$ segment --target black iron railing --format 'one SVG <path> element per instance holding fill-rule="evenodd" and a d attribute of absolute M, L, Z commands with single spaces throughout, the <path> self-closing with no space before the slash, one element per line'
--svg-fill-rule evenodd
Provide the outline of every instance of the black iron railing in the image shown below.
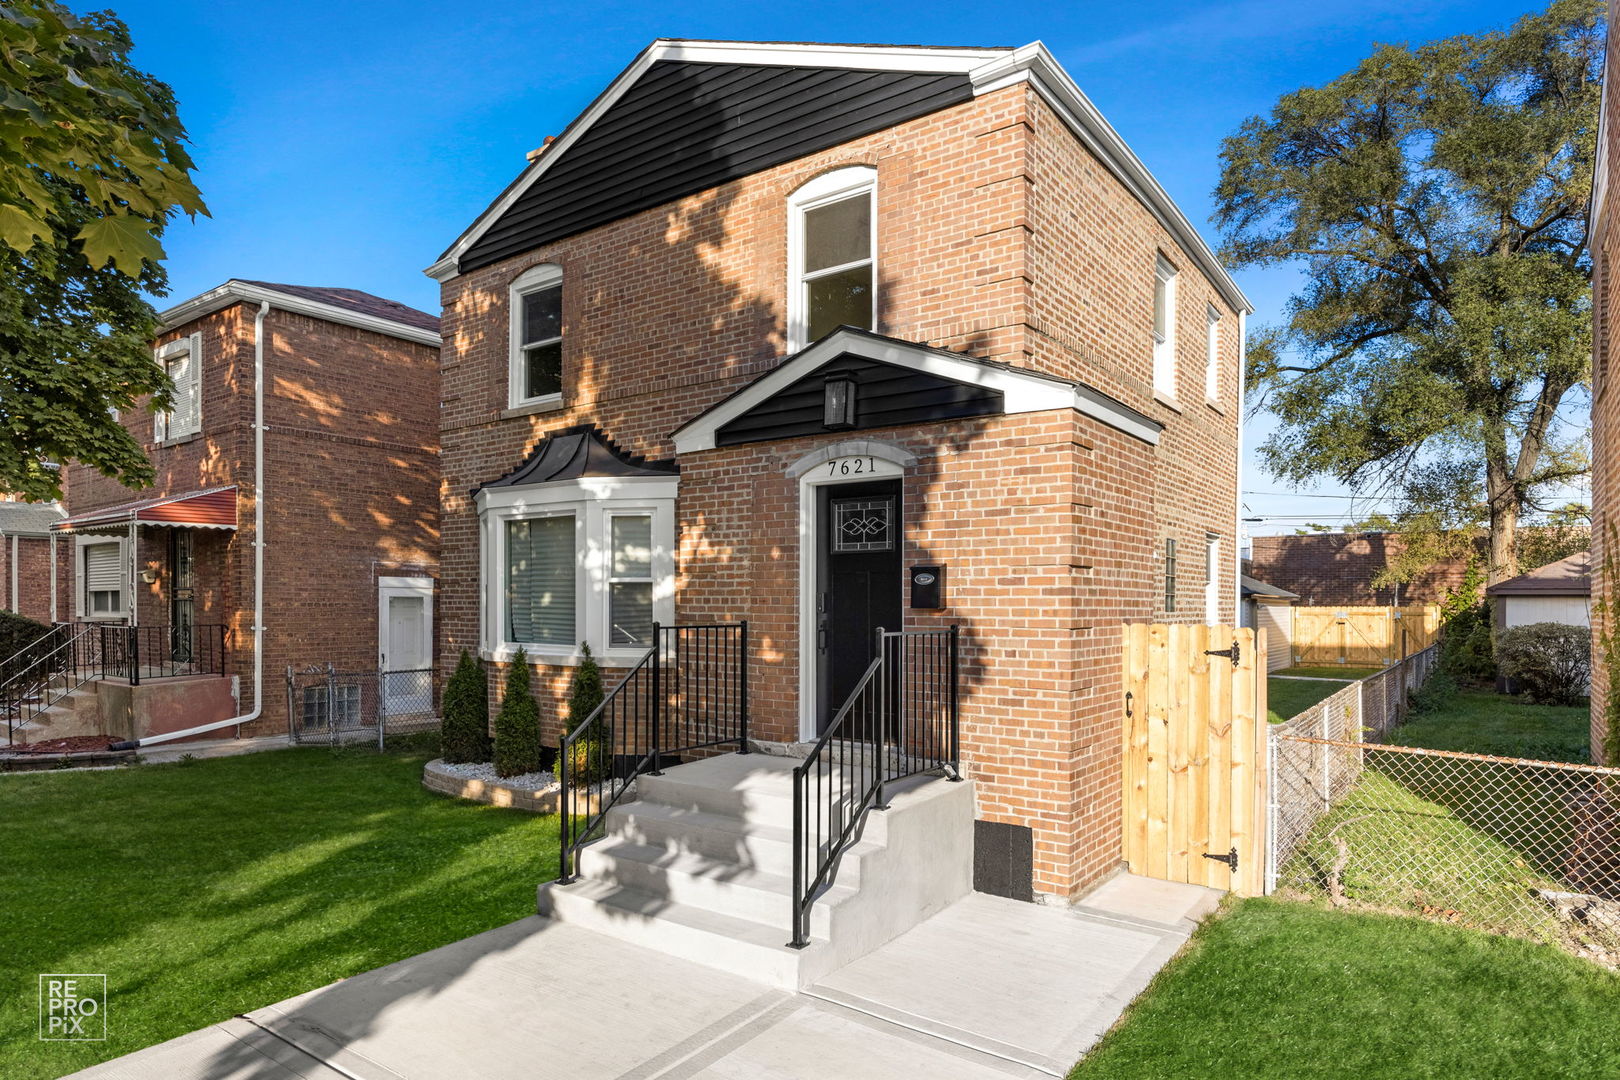
<path fill-rule="evenodd" d="M 735 745 L 737 752 L 748 753 L 748 623 L 653 626 L 653 644 L 590 716 L 562 738 L 556 767 L 561 791 L 559 884 L 569 884 L 577 874 L 579 848 L 597 837 L 603 816 L 615 804 L 635 777 L 678 762 L 680 754 Z"/>
<path fill-rule="evenodd" d="M 221 675 L 225 673 L 226 650 L 226 627 L 218 624 L 139 625 L 94 624 L 100 638 L 99 649 L 104 665 L 104 677 L 125 679 L 135 686 L 146 680 L 194 675 Z"/>
<path fill-rule="evenodd" d="M 887 785 L 914 775 L 942 771 L 952 780 L 959 780 L 959 632 L 955 625 L 948 629 L 890 632 L 877 629 L 874 658 L 827 728 L 793 774 L 792 947 L 803 948 L 809 944 L 810 911 L 817 897 L 830 883 L 840 856 L 855 838 L 868 811 L 888 808 Z"/>
<path fill-rule="evenodd" d="M 56 624 L 51 631 L 5 662 L 5 678 L 0 684 L 0 713 L 5 717 L 7 744 L 13 743 L 19 728 L 35 719 L 48 708 L 82 685 L 101 676 L 103 667 L 100 640 L 93 627 L 71 624 Z"/>

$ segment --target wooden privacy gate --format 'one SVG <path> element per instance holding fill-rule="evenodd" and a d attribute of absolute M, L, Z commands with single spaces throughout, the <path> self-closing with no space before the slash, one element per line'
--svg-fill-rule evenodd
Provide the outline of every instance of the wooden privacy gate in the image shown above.
<path fill-rule="evenodd" d="M 1292 660 L 1298 664 L 1364 665 L 1381 668 L 1434 644 L 1439 624 L 1438 605 L 1415 605 L 1400 608 L 1384 606 L 1293 607 Z"/>
<path fill-rule="evenodd" d="M 1130 871 L 1146 876 L 1231 890 L 1241 895 L 1261 895 L 1264 887 L 1267 725 L 1264 632 L 1223 626 L 1135 624 L 1123 627 L 1123 854 Z"/>

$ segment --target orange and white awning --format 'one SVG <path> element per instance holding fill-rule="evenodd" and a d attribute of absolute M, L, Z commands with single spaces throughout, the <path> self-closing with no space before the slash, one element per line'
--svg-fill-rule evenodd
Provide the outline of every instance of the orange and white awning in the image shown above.
<path fill-rule="evenodd" d="M 232 530 L 237 529 L 237 487 L 231 485 L 130 502 L 72 515 L 51 525 L 52 532 L 67 533 L 111 528 L 133 523 L 172 527 Z"/>

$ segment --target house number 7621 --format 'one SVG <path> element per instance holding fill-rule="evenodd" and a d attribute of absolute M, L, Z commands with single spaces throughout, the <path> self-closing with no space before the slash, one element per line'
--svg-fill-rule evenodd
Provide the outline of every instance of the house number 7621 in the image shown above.
<path fill-rule="evenodd" d="M 827 475 L 849 475 L 872 474 L 876 472 L 875 458 L 862 458 L 856 457 L 835 459 L 827 463 L 828 471 Z"/>

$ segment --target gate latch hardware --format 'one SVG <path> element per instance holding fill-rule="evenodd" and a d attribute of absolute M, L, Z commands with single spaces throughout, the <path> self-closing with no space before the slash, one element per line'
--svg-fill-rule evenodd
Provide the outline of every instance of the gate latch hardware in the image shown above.
<path fill-rule="evenodd" d="M 1238 668 L 1240 661 L 1240 650 L 1238 642 L 1234 641 L 1229 649 L 1221 650 L 1205 650 L 1205 655 L 1212 656 L 1220 656 L 1229 658 L 1234 668 Z"/>
<path fill-rule="evenodd" d="M 1202 857 L 1209 860 L 1222 862 L 1227 864 L 1232 872 L 1235 874 L 1238 868 L 1238 850 L 1234 847 L 1226 854 L 1219 854 L 1203 853 Z"/>

